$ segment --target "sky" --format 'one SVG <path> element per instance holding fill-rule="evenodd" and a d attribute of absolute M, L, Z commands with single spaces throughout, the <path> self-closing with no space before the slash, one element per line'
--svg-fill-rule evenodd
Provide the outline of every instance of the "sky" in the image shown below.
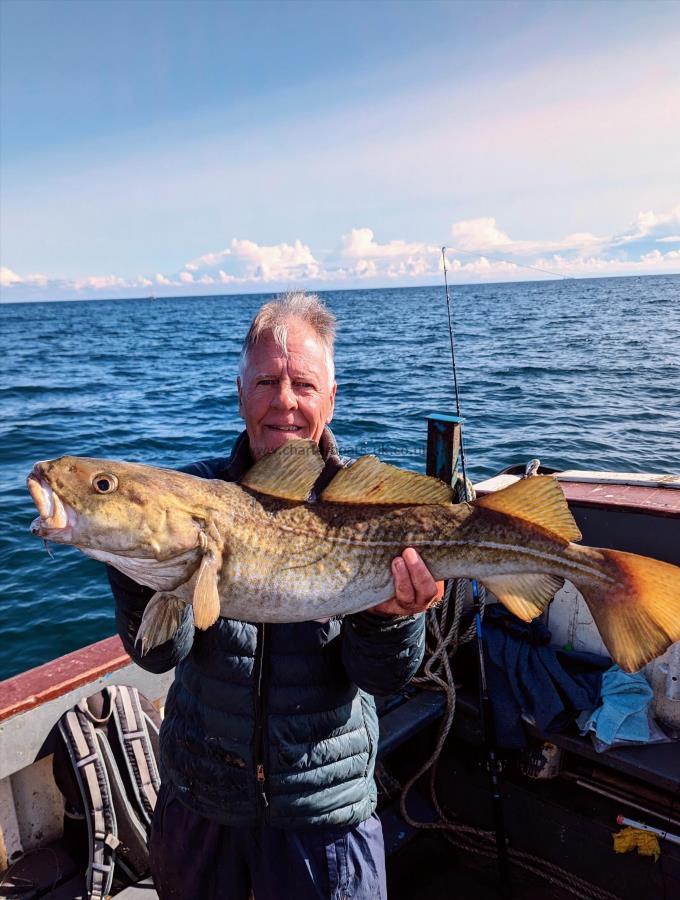
<path fill-rule="evenodd" d="M 580 277 L 680 272 L 680 0 L 600 0 L 469 2 L 350 0 L 221 2 L 170 0 L 0 0 L 0 300 L 4 302 L 416 285 L 441 281 L 441 246 L 445 244 L 452 282 L 519 280 L 562 275 Z"/>

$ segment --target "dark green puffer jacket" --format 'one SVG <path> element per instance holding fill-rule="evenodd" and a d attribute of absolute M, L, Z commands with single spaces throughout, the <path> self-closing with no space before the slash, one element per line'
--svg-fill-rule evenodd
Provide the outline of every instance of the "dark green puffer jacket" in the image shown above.
<path fill-rule="evenodd" d="M 416 672 L 424 651 L 424 616 L 386 618 L 364 612 L 331 621 L 260 625 L 222 618 L 205 632 L 194 630 L 190 608 L 176 637 L 140 658 L 133 644 L 145 606 L 153 592 L 110 568 L 109 576 L 116 601 L 117 626 L 126 649 L 140 666 L 157 673 L 176 667 L 175 680 L 168 695 L 161 733 L 161 775 L 181 801 L 200 814 L 228 825 L 251 825 L 258 822 L 284 827 L 356 824 L 370 816 L 376 807 L 376 789 L 373 777 L 378 735 L 377 715 L 372 694 L 392 693 L 402 688 Z M 251 464 L 246 433 L 237 440 L 231 458 L 199 462 L 183 470 L 193 474 L 238 482 Z M 332 434 L 327 428 L 320 446 L 327 463 L 321 478 L 329 479 L 341 465 Z"/>

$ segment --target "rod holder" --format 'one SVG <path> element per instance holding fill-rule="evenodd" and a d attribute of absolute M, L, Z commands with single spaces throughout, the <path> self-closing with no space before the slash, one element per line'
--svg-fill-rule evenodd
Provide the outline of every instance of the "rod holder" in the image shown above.
<path fill-rule="evenodd" d="M 460 452 L 463 417 L 441 413 L 431 413 L 426 418 L 428 427 L 427 438 L 426 465 L 426 473 L 439 479 L 447 484 L 454 484 L 457 474 Z"/>

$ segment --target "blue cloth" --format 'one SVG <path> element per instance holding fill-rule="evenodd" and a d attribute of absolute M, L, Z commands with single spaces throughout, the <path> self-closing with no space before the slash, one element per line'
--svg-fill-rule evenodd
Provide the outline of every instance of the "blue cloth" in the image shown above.
<path fill-rule="evenodd" d="M 642 673 L 626 673 L 617 664 L 604 673 L 601 688 L 601 704 L 591 712 L 585 712 L 578 718 L 578 725 L 583 735 L 594 730 L 596 738 L 603 744 L 609 746 L 617 742 L 647 743 L 650 739 L 648 708 L 653 696 L 653 690 Z"/>
<path fill-rule="evenodd" d="M 522 716 L 530 718 L 543 733 L 563 731 L 581 711 L 593 709 L 598 703 L 603 670 L 609 666 L 609 660 L 593 654 L 560 650 L 548 646 L 551 635 L 549 629 L 537 620 L 527 624 L 510 613 L 500 603 L 486 607 L 483 630 L 487 662 L 487 678 L 498 746 L 513 749 L 523 748 L 528 746 Z"/>
<path fill-rule="evenodd" d="M 277 829 L 266 825 L 239 827 L 223 825 L 199 815 L 187 807 L 170 791 L 162 785 L 154 813 L 149 844 L 151 870 L 160 900 L 249 900 L 251 887 L 257 900 L 375 900 L 387 900 L 383 835 L 379 817 L 375 813 L 356 826 L 314 827 L 299 829 Z"/>

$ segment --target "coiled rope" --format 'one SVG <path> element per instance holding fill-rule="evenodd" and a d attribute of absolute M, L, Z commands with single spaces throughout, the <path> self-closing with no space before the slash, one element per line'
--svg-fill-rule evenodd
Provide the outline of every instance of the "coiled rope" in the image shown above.
<path fill-rule="evenodd" d="M 448 581 L 442 602 L 429 609 L 426 615 L 427 638 L 425 663 L 421 675 L 413 679 L 412 683 L 424 689 L 445 692 L 446 709 L 440 724 L 433 752 L 402 787 L 399 800 L 401 817 L 413 828 L 441 830 L 446 840 L 458 848 L 483 857 L 496 858 L 495 833 L 452 819 L 441 807 L 436 790 L 436 779 L 440 757 L 454 720 L 457 696 L 451 661 L 460 646 L 475 638 L 475 619 L 460 635 L 460 623 L 469 589 L 468 581 L 461 579 Z M 598 887 L 539 856 L 509 847 L 507 853 L 514 864 L 583 900 L 621 900 L 617 895 Z M 412 787 L 429 771 L 430 800 L 440 820 L 433 822 L 423 822 L 413 819 L 407 810 L 407 799 Z M 466 491 L 460 479 L 455 486 L 456 501 L 465 496 L 472 501 L 475 497 L 474 488 L 468 480 Z M 480 585 L 480 616 L 483 617 L 487 598 L 485 589 Z"/>

